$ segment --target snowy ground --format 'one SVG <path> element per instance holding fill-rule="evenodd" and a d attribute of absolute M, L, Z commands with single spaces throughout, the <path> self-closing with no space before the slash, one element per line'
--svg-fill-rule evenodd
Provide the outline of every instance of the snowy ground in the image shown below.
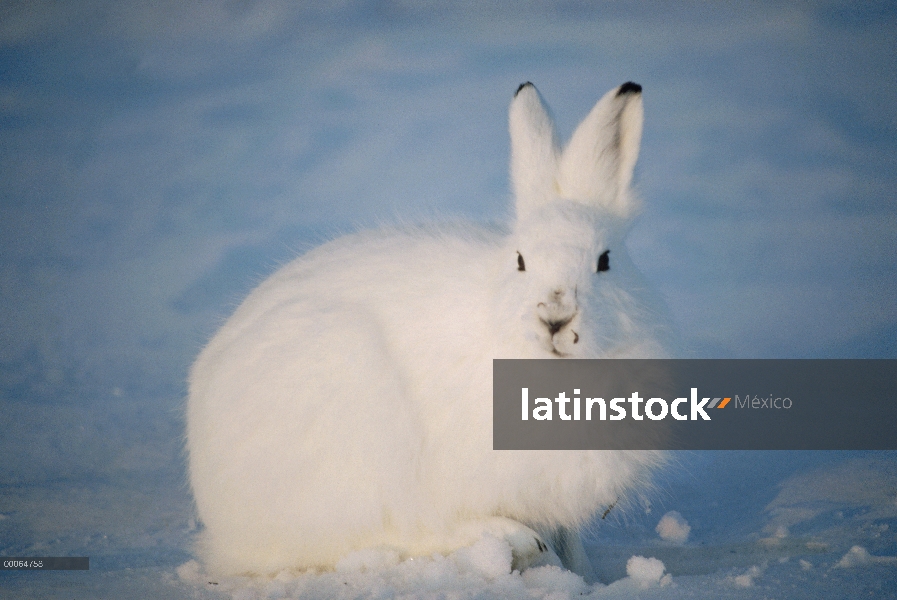
<path fill-rule="evenodd" d="M 54 489 L 46 485 L 4 499 L 5 518 L 0 525 L 7 555 L 91 555 L 90 572 L 4 572 L 0 597 L 115 598 L 564 598 L 575 597 L 614 598 L 897 598 L 897 459 L 890 453 L 720 452 L 683 454 L 680 465 L 658 481 L 658 490 L 647 500 L 611 514 L 595 528 L 588 547 L 603 582 L 589 586 L 577 576 L 550 566 L 522 573 L 510 572 L 510 549 L 504 542 L 488 538 L 448 557 L 438 556 L 403 561 L 391 550 L 362 551 L 345 558 L 334 573 L 284 573 L 273 579 L 210 578 L 187 550 L 193 528 L 186 493 L 173 485 L 119 481 L 112 485 L 84 482 L 80 488 L 69 483 Z M 18 531 L 15 522 L 46 523 L 45 530 Z"/>
<path fill-rule="evenodd" d="M 562 134 L 568 133 L 602 93 L 629 79 L 645 86 L 646 132 L 636 178 L 647 210 L 628 241 L 634 259 L 664 295 L 693 357 L 897 358 L 897 111 L 897 14 L 889 3 L 753 3 L 739 10 L 668 3 L 509 3 L 345 2 L 130 2 L 33 0 L 0 4 L 0 556 L 89 555 L 90 572 L 0 572 L 0 598 L 369 597 L 523 598 L 897 598 L 897 452 L 701 452 L 682 454 L 643 501 L 616 508 L 594 528 L 588 547 L 605 583 L 587 586 L 575 576 L 550 569 L 510 574 L 507 547 L 489 538 L 451 556 L 404 561 L 384 550 L 352 555 L 333 573 L 285 574 L 267 581 L 209 579 L 190 551 L 195 525 L 184 479 L 181 417 L 186 369 L 209 335 L 252 285 L 297 253 L 352 227 L 448 214 L 483 220 L 501 219 L 507 198 L 507 103 L 520 81 L 533 80 L 554 109 Z"/>

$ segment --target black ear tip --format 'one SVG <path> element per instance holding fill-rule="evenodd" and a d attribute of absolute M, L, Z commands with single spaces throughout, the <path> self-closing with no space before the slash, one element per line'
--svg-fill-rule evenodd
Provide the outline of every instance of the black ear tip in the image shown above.
<path fill-rule="evenodd" d="M 628 94 L 638 94 L 642 92 L 642 86 L 636 83 L 630 81 L 621 85 L 617 92 L 617 96 Z"/>
<path fill-rule="evenodd" d="M 533 86 L 532 82 L 527 81 L 519 85 L 519 86 L 515 92 L 514 97 L 515 97 L 519 94 L 521 90 L 528 86 Z"/>

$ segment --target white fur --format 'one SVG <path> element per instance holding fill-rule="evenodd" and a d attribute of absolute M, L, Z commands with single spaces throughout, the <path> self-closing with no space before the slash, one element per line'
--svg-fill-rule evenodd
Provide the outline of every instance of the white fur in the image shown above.
<path fill-rule="evenodd" d="M 455 551 L 488 534 L 504 538 L 513 548 L 516 568 L 557 562 L 553 552 L 543 552 L 541 541 L 547 539 L 568 566 L 587 575 L 589 567 L 576 531 L 599 510 L 613 503 L 662 459 L 659 453 L 614 451 L 528 452 L 492 451 L 492 358 L 543 358 L 662 357 L 668 355 L 657 305 L 627 258 L 622 238 L 637 207 L 629 188 L 641 133 L 641 94 L 610 92 L 596 105 L 563 152 L 558 148 L 551 120 L 535 87 L 526 84 L 511 103 L 512 173 L 517 217 L 509 234 L 473 227 L 401 229 L 360 233 L 332 241 L 287 265 L 257 287 L 205 348 L 191 370 L 187 422 L 190 482 L 204 530 L 200 548 L 211 571 L 273 573 L 285 568 L 330 567 L 352 550 L 385 545 L 408 555 Z M 599 254 L 610 248 L 610 271 L 595 273 Z M 546 323 L 570 320 L 552 335 Z M 518 271 L 518 251 L 527 270 Z"/>

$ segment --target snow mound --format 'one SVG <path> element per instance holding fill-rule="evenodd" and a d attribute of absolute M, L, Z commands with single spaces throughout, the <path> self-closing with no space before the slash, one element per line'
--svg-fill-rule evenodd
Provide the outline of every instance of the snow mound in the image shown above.
<path fill-rule="evenodd" d="M 682 544 L 686 542 L 691 531 L 691 527 L 678 511 L 668 511 L 661 519 L 656 527 L 656 531 L 662 540 L 678 544 Z"/>
<path fill-rule="evenodd" d="M 654 558 L 647 558 L 640 556 L 633 556 L 627 561 L 626 570 L 627 574 L 636 585 L 641 588 L 646 588 L 658 585 L 664 586 L 671 582 L 671 578 L 670 574 L 664 575 L 665 567 L 664 563 L 658 559 Z"/>
<path fill-rule="evenodd" d="M 897 556 L 877 556 L 871 555 L 863 546 L 855 545 L 844 555 L 838 563 L 833 566 L 836 568 L 849 568 L 872 565 L 873 564 L 892 564 L 897 565 Z"/>
<path fill-rule="evenodd" d="M 740 575 L 730 578 L 730 580 L 736 587 L 747 588 L 753 587 L 755 580 L 762 575 L 762 569 L 755 565 L 751 567 L 748 571 Z"/>

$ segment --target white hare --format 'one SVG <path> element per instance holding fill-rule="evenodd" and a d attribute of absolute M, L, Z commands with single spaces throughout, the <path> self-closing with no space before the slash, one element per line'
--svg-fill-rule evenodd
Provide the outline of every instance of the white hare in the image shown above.
<path fill-rule="evenodd" d="M 352 550 L 387 546 L 406 556 L 451 552 L 489 534 L 508 540 L 516 568 L 561 561 L 588 578 L 590 568 L 577 532 L 597 512 L 612 504 L 663 459 L 658 452 L 588 451 L 492 451 L 492 358 L 544 358 L 663 357 L 669 354 L 659 307 L 626 256 L 622 239 L 638 207 L 630 188 L 642 130 L 641 86 L 628 82 L 605 95 L 576 130 L 566 149 L 559 149 L 551 119 L 534 85 L 521 84 L 510 106 L 511 167 L 516 217 L 508 232 L 476 227 L 401 228 L 351 235 L 326 244 L 286 265 L 253 291 L 202 352 L 191 370 L 187 420 L 190 483 L 204 528 L 199 549 L 212 572 L 273 573 L 286 568 L 328 568 Z"/>

